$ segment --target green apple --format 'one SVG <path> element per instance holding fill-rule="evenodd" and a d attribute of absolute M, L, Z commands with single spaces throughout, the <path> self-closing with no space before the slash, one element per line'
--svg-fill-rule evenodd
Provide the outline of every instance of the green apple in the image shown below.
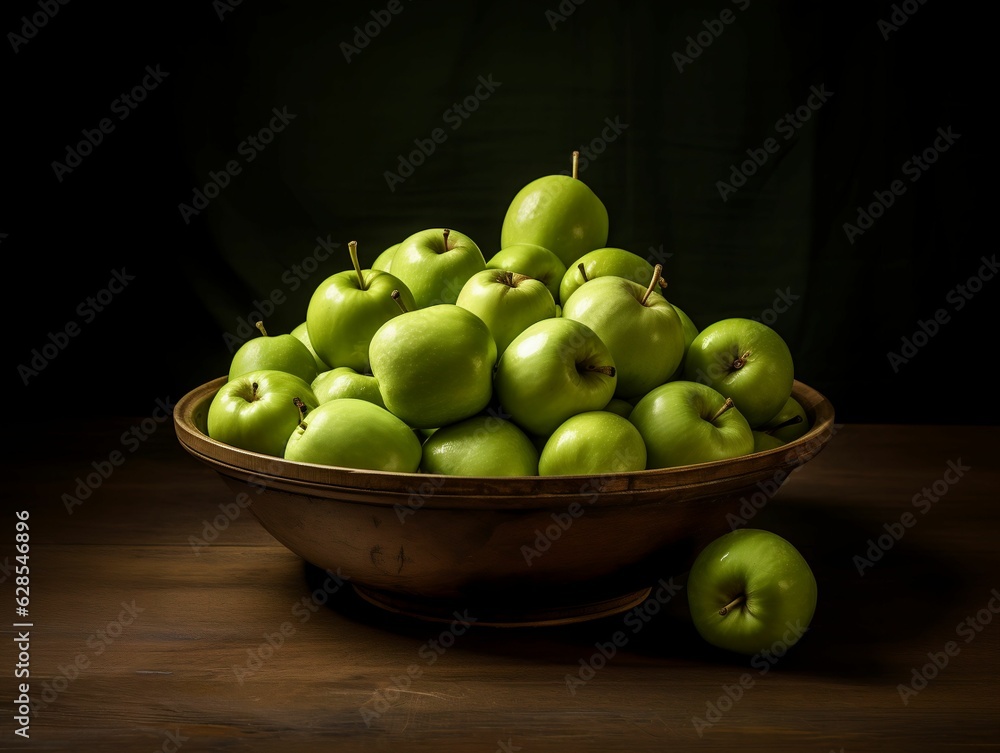
<path fill-rule="evenodd" d="M 646 286 L 654 273 L 654 266 L 647 260 L 627 250 L 615 247 L 607 247 L 591 250 L 569 265 L 560 283 L 559 290 L 559 301 L 564 305 L 573 292 L 589 280 L 605 276 L 618 276 Z"/>
<path fill-rule="evenodd" d="M 432 228 L 415 233 L 402 241 L 393 256 L 391 265 L 392 273 L 408 287 L 413 296 L 416 308 L 424 308 L 441 303 L 454 304 L 464 284 L 475 274 L 486 268 L 485 260 L 479 246 L 468 236 L 460 232 L 445 228 Z"/>
<path fill-rule="evenodd" d="M 371 269 L 386 272 L 391 272 L 391 261 L 395 253 L 399 246 L 398 242 L 384 250 L 371 264 Z"/>
<path fill-rule="evenodd" d="M 614 413 L 627 419 L 634 407 L 633 404 L 625 400 L 618 398 L 614 398 L 605 406 L 604 410 Z"/>
<path fill-rule="evenodd" d="M 516 272 L 497 269 L 486 269 L 475 274 L 465 283 L 455 303 L 477 315 L 487 324 L 495 340 L 499 357 L 516 336 L 528 326 L 543 319 L 555 317 L 555 302 L 546 286 L 541 281 Z"/>
<path fill-rule="evenodd" d="M 615 397 L 627 399 L 642 395 L 665 382 L 678 366 L 684 354 L 683 330 L 681 321 L 675 310 L 657 290 L 661 268 L 657 265 L 648 288 L 619 276 L 598 277 L 585 283 L 564 303 L 562 317 L 584 323 L 597 334 L 610 350 L 618 373 Z"/>
<path fill-rule="evenodd" d="M 542 246 L 553 252 L 567 267 L 588 251 L 606 246 L 609 232 L 609 219 L 606 207 L 590 187 L 578 178 L 578 152 L 573 152 L 573 166 L 572 175 L 557 174 L 540 177 L 528 183 L 516 193 L 509 205 L 502 224 L 500 248 L 526 243 Z"/>
<path fill-rule="evenodd" d="M 309 337 L 316 351 L 322 359 L 332 367 L 347 366 L 359 372 L 369 371 L 369 345 L 374 332 L 387 321 L 401 314 L 400 306 L 392 297 L 393 291 L 398 291 L 403 304 L 411 309 L 415 307 L 413 296 L 405 284 L 392 274 L 376 270 L 362 270 L 358 261 L 357 244 L 353 240 L 349 245 L 353 268 L 333 274 L 318 285 L 309 301 L 306 318 Z"/>
<path fill-rule="evenodd" d="M 288 438 L 283 458 L 294 461 L 342 467 L 392 472 L 414 473 L 418 470 L 421 456 L 421 442 L 408 425 L 385 409 L 368 401 L 354 398 L 340 398 L 321 404 L 303 417 Z"/>
<path fill-rule="evenodd" d="M 783 446 L 785 443 L 783 440 L 761 431 L 753 430 L 754 448 L 753 452 L 763 452 Z"/>
<path fill-rule="evenodd" d="M 708 385 L 727 397 L 731 397 L 751 426 L 758 427 L 772 419 L 782 408 L 791 394 L 794 378 L 793 358 L 787 345 L 780 335 L 762 322 L 745 318 L 729 318 L 714 322 L 701 331 L 687 350 L 684 373 L 686 380 L 695 381 Z"/>
<path fill-rule="evenodd" d="M 295 401 L 300 399 L 307 409 L 314 409 L 319 403 L 308 383 L 299 377 L 280 370 L 260 370 L 238 376 L 221 387 L 211 401 L 207 417 L 207 429 L 209 437 L 234 447 L 277 457 L 282 457 L 289 436 L 302 417 Z"/>
<path fill-rule="evenodd" d="M 552 251 L 534 244 L 520 243 L 501 249 L 487 261 L 487 268 L 513 271 L 537 279 L 544 283 L 557 303 L 559 299 L 559 289 L 562 279 L 566 272 L 566 266 Z"/>
<path fill-rule="evenodd" d="M 258 321 L 256 325 L 261 335 L 242 344 L 232 357 L 228 376 L 229 380 L 250 372 L 262 370 L 280 370 L 297 376 L 308 384 L 318 374 L 315 361 L 310 351 L 299 339 L 290 334 L 269 336 L 262 322 Z"/>
<path fill-rule="evenodd" d="M 793 397 L 789 397 L 782 408 L 768 421 L 756 428 L 786 443 L 799 438 L 808 432 L 810 427 L 809 420 L 802 405 Z"/>
<path fill-rule="evenodd" d="M 672 303 L 673 308 L 677 313 L 681 320 L 684 342 L 684 356 L 682 356 L 681 362 L 667 381 L 671 381 L 683 379 L 687 351 L 693 341 L 698 334 L 699 330 L 691 318 L 681 309 L 677 305 Z"/>
<path fill-rule="evenodd" d="M 656 387 L 638 401 L 629 418 L 639 431 L 647 448 L 647 467 L 652 469 L 688 465 L 734 458 L 754 452 L 754 442 L 751 427 L 732 401 L 711 388 L 697 382 L 675 381 Z"/>
<path fill-rule="evenodd" d="M 465 476 L 533 476 L 538 474 L 538 451 L 530 438 L 517 425 L 496 415 L 483 414 L 440 428 L 424 441 L 421 465 L 421 471 L 426 473 Z"/>
<path fill-rule="evenodd" d="M 310 383 L 314 393 L 320 404 L 339 398 L 353 398 L 365 400 L 385 408 L 377 380 L 370 374 L 359 373 L 349 367 L 338 367 L 321 373 Z"/>
<path fill-rule="evenodd" d="M 386 322 L 374 335 L 371 342 L 371 372 L 377 380 L 386 407 L 412 427 L 420 429 L 439 428 L 475 415 L 487 406 L 492 396 L 492 377 L 497 358 L 496 344 L 488 326 L 475 314 L 455 304 L 437 304 L 427 308 L 411 310 Z"/>
<path fill-rule="evenodd" d="M 307 321 L 303 321 L 291 330 L 290 334 L 300 340 L 307 348 L 313 357 L 318 374 L 331 368 L 328 364 L 321 359 L 313 347 L 308 335 Z"/>
<path fill-rule="evenodd" d="M 513 421 L 530 434 L 547 437 L 568 418 L 582 412 L 603 409 L 612 399 L 617 381 L 615 364 L 609 349 L 591 329 L 581 322 L 564 318 L 548 318 L 529 326 L 513 340 L 498 361 L 494 378 L 494 386 L 499 403 Z"/>
<path fill-rule="evenodd" d="M 818 590 L 814 574 L 805 558 L 788 540 L 768 530 L 740 528 L 716 538 L 698 553 L 689 572 L 687 582 L 688 603 L 693 622 L 699 634 L 709 643 L 719 648 L 747 655 L 768 651 L 780 657 L 805 634 L 815 614 Z"/>
<path fill-rule="evenodd" d="M 604 411 L 588 411 L 571 416 L 550 435 L 541 453 L 538 465 L 538 473 L 543 476 L 562 475 L 588 475 L 640 471 L 646 468 L 647 452 L 642 438 L 636 427 L 627 419 L 615 413 Z"/>

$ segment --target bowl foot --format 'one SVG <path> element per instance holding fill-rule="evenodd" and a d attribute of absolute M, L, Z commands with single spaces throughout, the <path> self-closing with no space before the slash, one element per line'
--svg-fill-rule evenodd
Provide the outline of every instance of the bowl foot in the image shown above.
<path fill-rule="evenodd" d="M 427 621 L 450 623 L 456 619 L 455 613 L 469 614 L 476 618 L 476 624 L 493 627 L 520 627 L 549 626 L 575 623 L 602 618 L 627 611 L 642 603 L 651 594 L 651 587 L 610 598 L 583 603 L 563 604 L 517 608 L 496 604 L 488 605 L 482 604 L 470 605 L 465 602 L 435 603 L 377 590 L 353 584 L 354 590 L 366 601 L 384 610 Z"/>

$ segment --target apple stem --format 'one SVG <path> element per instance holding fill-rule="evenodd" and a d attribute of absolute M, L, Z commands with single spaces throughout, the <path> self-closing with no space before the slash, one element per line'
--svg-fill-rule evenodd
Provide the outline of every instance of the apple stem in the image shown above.
<path fill-rule="evenodd" d="M 584 263 L 578 263 L 578 269 L 583 279 L 584 283 L 588 282 L 589 280 L 588 276 L 586 272 Z"/>
<path fill-rule="evenodd" d="M 299 411 L 300 419 L 299 427 L 303 428 L 303 429 L 307 428 L 304 420 L 307 408 L 303 401 L 298 397 L 294 397 L 293 402 Z"/>
<path fill-rule="evenodd" d="M 408 311 L 404 303 L 398 290 L 394 289 L 390 294 L 392 299 L 396 302 L 400 309 L 402 313 L 407 313 Z"/>
<path fill-rule="evenodd" d="M 662 271 L 662 264 L 657 264 L 654 268 L 654 272 L 653 277 L 645 293 L 640 301 L 641 305 L 646 305 L 648 299 L 652 292 L 658 285 L 661 279 Z"/>
<path fill-rule="evenodd" d="M 575 150 L 572 153 L 572 179 L 578 179 L 578 168 L 579 158 L 580 152 Z"/>
<path fill-rule="evenodd" d="M 737 358 L 733 362 L 732 367 L 734 370 L 738 370 L 745 366 L 746 362 L 751 354 L 749 350 L 742 355 Z"/>
<path fill-rule="evenodd" d="M 256 382 L 252 382 L 252 390 L 251 401 L 255 401 L 257 399 L 257 395 L 259 388 L 259 384 Z"/>
<path fill-rule="evenodd" d="M 745 595 L 741 594 L 733 600 L 728 604 L 719 610 L 719 614 L 723 616 L 727 615 L 734 608 L 741 605 L 745 602 Z"/>
<path fill-rule="evenodd" d="M 268 336 L 264 326 L 263 321 L 258 321 L 254 324 L 263 336 Z"/>
<path fill-rule="evenodd" d="M 725 412 L 735 407 L 735 405 L 732 399 L 727 397 L 723 405 L 709 420 L 710 423 L 714 422 L 715 420 Z"/>
<path fill-rule="evenodd" d="M 765 430 L 765 433 L 772 435 L 775 431 L 801 423 L 803 419 L 801 415 L 795 415 L 785 421 Z"/>
<path fill-rule="evenodd" d="M 445 251 L 450 250 L 448 244 L 450 229 L 446 228 L 443 231 Z"/>
<path fill-rule="evenodd" d="M 363 274 L 358 260 L 357 243 L 356 241 L 350 241 L 348 245 L 353 266 L 358 276 L 359 284 L 361 290 L 367 290 Z"/>
<path fill-rule="evenodd" d="M 613 378 L 616 374 L 616 370 L 614 366 L 602 366 L 588 365 L 585 367 L 588 372 L 597 372 Z"/>

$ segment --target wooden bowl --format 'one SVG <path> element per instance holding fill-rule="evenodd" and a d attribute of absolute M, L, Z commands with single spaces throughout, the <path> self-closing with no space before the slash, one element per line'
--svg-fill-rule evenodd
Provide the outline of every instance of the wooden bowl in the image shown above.
<path fill-rule="evenodd" d="M 295 462 L 231 447 L 207 436 L 206 421 L 211 399 L 227 379 L 223 376 L 189 391 L 175 406 L 174 419 L 178 440 L 189 453 L 216 470 L 233 494 L 247 494 L 255 518 L 282 544 L 314 566 L 342 574 L 362 597 L 385 609 L 430 620 L 451 621 L 456 611 L 477 617 L 477 624 L 504 626 L 539 625 L 582 621 L 625 611 L 642 602 L 665 575 L 684 573 L 702 545 L 730 530 L 732 518 L 755 493 L 757 504 L 773 495 L 790 473 L 817 455 L 833 435 L 834 409 L 824 395 L 796 380 L 792 393 L 807 413 L 811 428 L 804 436 L 779 448 L 728 460 L 674 468 L 594 476 L 470 477 L 380 472 Z"/>

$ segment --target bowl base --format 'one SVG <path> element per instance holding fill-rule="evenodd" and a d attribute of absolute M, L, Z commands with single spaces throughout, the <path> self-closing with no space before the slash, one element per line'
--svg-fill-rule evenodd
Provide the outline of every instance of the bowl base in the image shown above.
<path fill-rule="evenodd" d="M 493 627 L 530 627 L 559 625 L 583 622 L 622 613 L 643 603 L 650 594 L 652 589 L 646 588 L 611 598 L 583 603 L 563 604 L 515 609 L 501 605 L 476 605 L 471 607 L 458 603 L 440 604 L 409 598 L 403 595 L 376 590 L 354 584 L 353 588 L 360 597 L 379 608 L 398 614 L 427 621 L 450 623 L 456 619 L 456 612 L 473 615 L 477 625 Z"/>

